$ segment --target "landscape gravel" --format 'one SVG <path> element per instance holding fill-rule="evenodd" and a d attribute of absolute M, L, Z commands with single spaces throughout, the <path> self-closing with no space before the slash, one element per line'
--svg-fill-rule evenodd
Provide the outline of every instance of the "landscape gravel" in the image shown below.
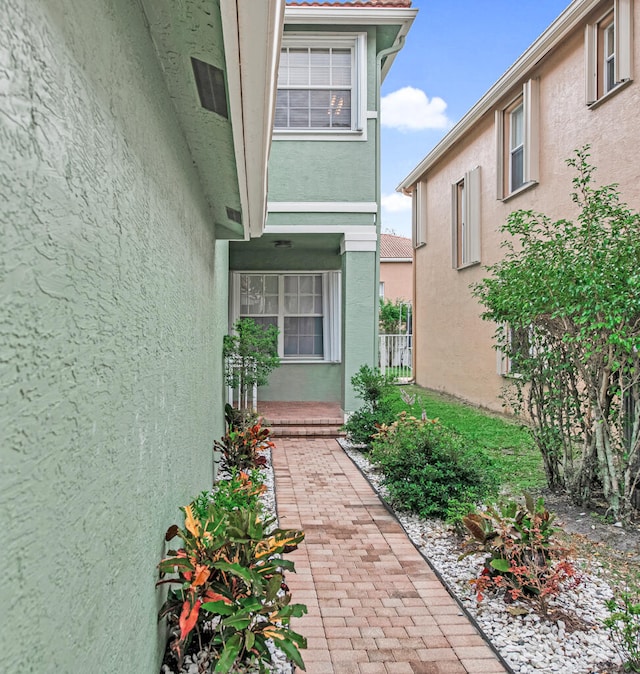
<path fill-rule="evenodd" d="M 591 560 L 573 560 L 577 569 L 589 568 L 581 572 L 581 582 L 576 588 L 567 590 L 552 600 L 551 604 L 566 613 L 581 618 L 582 628 L 574 630 L 567 621 L 550 622 L 533 613 L 516 617 L 509 614 L 502 597 L 487 597 L 479 604 L 468 581 L 476 577 L 482 564 L 482 556 L 473 556 L 458 560 L 461 553 L 460 540 L 451 527 L 438 520 L 426 520 L 412 514 L 394 511 L 410 538 L 441 577 L 450 591 L 473 618 L 486 637 L 514 671 L 520 674 L 532 674 L 557 672 L 564 674 L 606 674 L 619 671 L 620 660 L 601 621 L 608 615 L 604 602 L 614 594 L 606 580 L 598 575 L 598 566 Z M 360 469 L 380 496 L 388 503 L 388 495 L 382 483 L 381 475 L 362 452 L 341 438 L 340 443 L 346 453 Z"/>

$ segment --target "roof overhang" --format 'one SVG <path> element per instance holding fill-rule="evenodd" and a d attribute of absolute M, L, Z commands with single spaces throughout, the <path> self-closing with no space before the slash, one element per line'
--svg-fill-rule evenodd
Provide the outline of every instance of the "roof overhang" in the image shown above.
<path fill-rule="evenodd" d="M 285 12 L 285 24 L 290 25 L 321 25 L 344 26 L 397 26 L 397 30 L 393 34 L 388 45 L 382 44 L 377 45 L 378 51 L 390 46 L 407 34 L 419 10 L 408 7 L 372 7 L 337 5 L 287 5 Z M 390 68 L 397 53 L 393 53 L 384 59 L 382 66 L 382 81 Z"/>
<path fill-rule="evenodd" d="M 414 186 L 429 169 L 452 147 L 486 114 L 492 110 L 511 89 L 524 81 L 530 73 L 544 57 L 559 45 L 584 22 L 602 0 L 575 0 L 566 9 L 462 118 L 451 130 L 398 186 L 397 191 L 410 194 Z"/>
<path fill-rule="evenodd" d="M 238 0 L 220 0 L 219 6 L 206 0 L 142 0 L 150 31 L 164 75 L 169 96 L 172 100 L 215 225 L 217 238 L 234 238 L 247 239 L 262 234 L 266 218 L 267 168 L 275 103 L 276 78 L 284 16 L 284 0 L 265 0 L 249 3 Z M 200 102 L 191 64 L 192 57 L 225 72 L 228 116 L 204 109 Z"/>

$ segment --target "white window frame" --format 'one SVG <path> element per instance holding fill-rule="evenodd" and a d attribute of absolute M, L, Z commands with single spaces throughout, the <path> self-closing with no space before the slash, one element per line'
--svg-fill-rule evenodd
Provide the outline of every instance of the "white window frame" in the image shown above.
<path fill-rule="evenodd" d="M 421 180 L 415 184 L 412 194 L 412 239 L 414 250 L 427 244 L 427 198 L 426 196 L 427 186 L 425 181 Z"/>
<path fill-rule="evenodd" d="M 481 170 L 479 166 L 472 170 L 465 173 L 463 177 L 452 185 L 452 265 L 454 269 L 459 270 L 481 263 Z"/>
<path fill-rule="evenodd" d="M 285 32 L 282 41 L 282 48 L 331 48 L 351 49 L 352 55 L 351 110 L 351 129 L 312 128 L 308 129 L 274 127 L 273 134 L 274 140 L 367 140 L 367 116 L 366 106 L 367 100 L 367 34 L 363 32 L 355 33 L 303 33 Z"/>
<path fill-rule="evenodd" d="M 591 108 L 608 98 L 633 79 L 632 65 L 633 61 L 633 0 L 614 0 L 607 4 L 606 10 L 585 26 L 585 86 L 586 104 Z M 608 29 L 602 25 L 609 20 L 613 11 L 613 82 L 608 82 L 607 67 L 607 58 L 603 41 L 608 39 Z"/>
<path fill-rule="evenodd" d="M 243 270 L 230 272 L 229 331 L 240 317 L 241 289 L 241 276 L 246 275 L 271 275 L 279 277 L 279 288 L 280 298 L 278 316 L 278 325 L 280 332 L 278 339 L 278 353 L 283 363 L 341 363 L 341 271 L 258 270 Z M 318 357 L 308 356 L 284 356 L 284 307 L 281 294 L 285 276 L 318 276 L 322 276 L 322 307 L 323 329 L 323 355 Z"/>
<path fill-rule="evenodd" d="M 521 91 L 505 105 L 495 111 L 495 116 L 497 167 L 496 175 L 497 179 L 497 199 L 505 200 L 530 188 L 538 183 L 539 179 L 539 79 L 532 78 L 524 83 Z M 521 98 L 523 113 L 523 184 L 514 190 L 511 185 L 511 139 L 509 115 L 519 107 L 518 102 Z"/>

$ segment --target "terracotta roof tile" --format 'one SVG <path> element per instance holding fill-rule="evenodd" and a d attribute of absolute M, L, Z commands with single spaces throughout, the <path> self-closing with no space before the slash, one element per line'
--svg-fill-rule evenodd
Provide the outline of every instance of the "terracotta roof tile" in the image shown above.
<path fill-rule="evenodd" d="M 413 248 L 411 239 L 403 237 L 387 234 L 380 234 L 380 255 L 381 259 L 388 258 L 413 258 Z"/>
<path fill-rule="evenodd" d="M 411 0 L 335 0 L 331 1 L 287 0 L 287 5 L 293 6 L 336 7 L 342 6 L 351 7 L 386 7 L 405 8 L 411 6 Z"/>

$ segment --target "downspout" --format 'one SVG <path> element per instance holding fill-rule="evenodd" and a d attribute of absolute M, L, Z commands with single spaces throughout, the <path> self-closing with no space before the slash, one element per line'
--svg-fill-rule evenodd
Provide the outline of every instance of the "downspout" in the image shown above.
<path fill-rule="evenodd" d="M 380 51 L 376 58 L 376 102 L 377 108 L 375 146 L 375 157 L 376 175 L 375 179 L 376 199 L 376 228 L 377 240 L 375 256 L 375 290 L 376 309 L 374 313 L 374 367 L 379 361 L 379 294 L 380 272 L 380 251 L 381 217 L 381 94 L 381 82 L 382 76 L 381 71 L 383 59 L 400 51 L 404 45 L 405 35 L 400 35 L 391 47 Z"/>

